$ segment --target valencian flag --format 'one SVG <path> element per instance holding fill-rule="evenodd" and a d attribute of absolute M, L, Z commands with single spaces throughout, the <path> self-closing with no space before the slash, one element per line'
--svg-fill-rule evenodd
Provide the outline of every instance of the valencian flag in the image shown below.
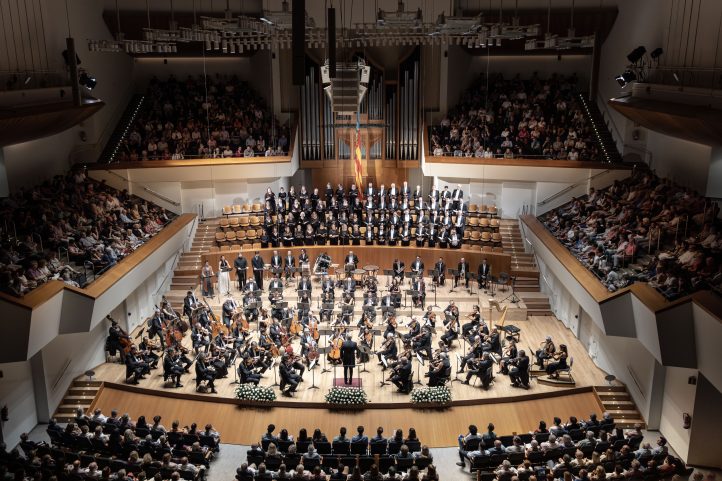
<path fill-rule="evenodd" d="M 364 189 L 362 181 L 362 166 L 361 162 L 362 156 L 360 140 L 360 115 L 357 111 L 356 134 L 356 143 L 354 153 L 354 160 L 355 182 L 358 189 L 358 195 L 361 200 L 363 200 L 363 193 Z"/>

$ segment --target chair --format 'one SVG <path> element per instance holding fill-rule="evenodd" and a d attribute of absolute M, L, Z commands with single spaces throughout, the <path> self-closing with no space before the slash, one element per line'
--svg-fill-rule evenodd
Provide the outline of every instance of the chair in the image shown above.
<path fill-rule="evenodd" d="M 232 213 L 232 207 L 228 205 L 224 205 L 222 208 L 222 215 L 227 216 L 231 215 Z"/>
<path fill-rule="evenodd" d="M 477 204 L 473 204 L 472 203 L 468 204 L 468 211 L 469 215 L 473 215 L 475 216 L 478 212 L 479 208 Z"/>
<path fill-rule="evenodd" d="M 556 371 L 557 374 L 566 374 L 568 377 L 569 382 L 574 382 L 573 376 L 572 375 L 573 357 L 569 356 L 569 361 L 566 367 L 562 368 L 558 368 Z"/>
<path fill-rule="evenodd" d="M 416 440 L 407 440 L 405 444 L 406 444 L 410 452 L 412 453 L 421 451 L 421 445 L 420 441 Z"/>
<path fill-rule="evenodd" d="M 480 228 L 485 229 L 489 227 L 489 220 L 487 217 L 483 217 L 479 219 L 479 224 L 478 224 Z"/>
<path fill-rule="evenodd" d="M 373 442 L 370 443 L 370 453 L 372 456 L 377 454 L 380 455 L 385 455 L 387 451 L 387 442 L 388 441 L 384 440 L 383 441 Z"/>
<path fill-rule="evenodd" d="M 481 238 L 482 234 L 478 231 L 472 231 L 470 235 L 470 243 L 473 244 L 477 244 L 481 242 Z"/>
<path fill-rule="evenodd" d="M 480 222 L 479 218 L 477 217 L 471 217 L 471 216 L 467 218 L 467 225 L 472 226 L 470 227 L 475 227 L 479 226 Z"/>
<path fill-rule="evenodd" d="M 260 225 L 260 219 L 258 216 L 252 215 L 249 220 L 250 222 L 250 226 L 251 226 L 255 227 Z"/>
<path fill-rule="evenodd" d="M 500 225 L 500 221 L 497 217 L 490 219 L 489 224 L 491 228 L 498 229 Z"/>
<path fill-rule="evenodd" d="M 230 243 L 236 241 L 236 235 L 235 231 L 230 230 L 232 231 L 227 231 L 225 234 L 225 241 Z M 226 247 L 230 247 L 228 246 L 223 246 Z"/>
<path fill-rule="evenodd" d="M 229 227 L 229 220 L 226 216 L 226 218 L 221 218 L 219 221 L 219 226 L 220 228 L 225 230 L 226 229 Z"/>
<path fill-rule="evenodd" d="M 240 219 L 237 217 L 231 217 L 229 220 L 229 227 L 233 229 L 235 229 L 239 226 L 240 222 L 239 223 Z"/>
<path fill-rule="evenodd" d="M 391 455 L 397 455 L 400 450 L 401 445 L 403 444 L 402 442 L 394 441 L 389 441 L 388 444 L 388 454 Z"/>
<path fill-rule="evenodd" d="M 307 471 L 313 471 L 316 466 L 320 466 L 321 462 L 320 458 L 312 459 L 308 459 L 302 456 L 301 463 Z"/>
<path fill-rule="evenodd" d="M 350 449 L 351 454 L 358 455 L 366 455 L 368 451 L 368 442 L 366 441 L 357 441 L 351 443 L 351 451 Z"/>
<path fill-rule="evenodd" d="M 246 238 L 246 231 L 244 230 L 237 230 L 236 233 L 236 238 L 242 245 L 242 240 L 243 242 Z"/>
<path fill-rule="evenodd" d="M 245 215 L 247 216 L 241 216 L 239 219 L 239 225 L 242 227 L 248 227 L 250 224 L 249 220 L 249 216 Z"/>
<path fill-rule="evenodd" d="M 411 457 L 407 458 L 396 458 L 396 467 L 397 471 L 406 472 L 412 467 L 414 463 L 414 459 Z"/>
<path fill-rule="evenodd" d="M 346 441 L 334 441 L 332 444 L 332 450 L 334 455 L 348 455 L 350 452 L 350 442 Z"/>
<path fill-rule="evenodd" d="M 240 204 L 236 204 L 232 205 L 232 212 L 234 215 L 238 215 L 242 214 L 242 208 Z"/>
<path fill-rule="evenodd" d="M 487 245 L 483 246 L 482 247 L 482 252 L 492 252 L 493 250 L 493 248 L 491 246 Z"/>
<path fill-rule="evenodd" d="M 215 252 L 219 252 L 219 247 L 217 246 L 210 246 L 208 251 L 213 253 Z"/>
<path fill-rule="evenodd" d="M 260 203 L 253 203 L 251 207 L 251 212 L 256 213 L 261 213 L 262 211 L 262 207 Z"/>
<path fill-rule="evenodd" d="M 332 446 L 330 442 L 316 441 L 313 444 L 317 451 L 320 455 L 331 455 L 332 453 Z"/>
<path fill-rule="evenodd" d="M 280 440 L 280 438 L 277 444 L 278 444 L 278 449 L 283 453 L 287 453 L 288 451 L 289 446 L 293 445 L 294 443 L 293 441 L 287 440 Z"/>
<path fill-rule="evenodd" d="M 217 243 L 219 245 L 225 242 L 225 234 L 222 232 L 216 232 L 215 235 L 215 239 Z"/>
<path fill-rule="evenodd" d="M 496 232 L 495 232 L 491 234 L 491 241 L 495 244 L 500 245 L 502 241 L 500 233 Z"/>
<path fill-rule="evenodd" d="M 484 215 L 486 215 L 488 212 L 488 206 L 484 204 L 481 204 L 479 207 L 478 213 Z"/>
<path fill-rule="evenodd" d="M 487 243 L 491 242 L 491 235 L 488 231 L 485 231 L 481 232 L 481 242 L 483 243 Z"/>

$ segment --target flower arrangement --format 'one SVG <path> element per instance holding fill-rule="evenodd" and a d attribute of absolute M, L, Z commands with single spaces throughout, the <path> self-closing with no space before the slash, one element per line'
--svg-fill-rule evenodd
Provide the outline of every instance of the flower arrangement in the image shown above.
<path fill-rule="evenodd" d="M 325 401 L 330 404 L 355 406 L 367 404 L 368 402 L 368 398 L 366 393 L 362 388 L 350 387 L 336 386 L 331 388 L 325 397 Z"/>
<path fill-rule="evenodd" d="M 258 386 L 251 383 L 246 383 L 238 386 L 235 393 L 237 399 L 258 402 L 271 402 L 276 400 L 276 394 L 272 387 L 264 386 Z"/>
<path fill-rule="evenodd" d="M 446 386 L 436 386 L 434 387 L 419 387 L 412 390 L 410 394 L 411 402 L 415 404 L 447 404 L 451 402 L 452 398 L 450 389 Z"/>

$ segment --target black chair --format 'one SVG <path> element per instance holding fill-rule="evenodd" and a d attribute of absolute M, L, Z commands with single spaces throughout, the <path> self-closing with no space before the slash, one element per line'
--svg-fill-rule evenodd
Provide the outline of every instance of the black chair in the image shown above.
<path fill-rule="evenodd" d="M 323 456 L 321 465 L 323 470 L 328 473 L 333 469 L 337 468 L 339 464 L 339 457 L 333 456 Z"/>
<path fill-rule="evenodd" d="M 502 465 L 503 461 L 508 460 L 508 456 L 505 452 L 504 454 L 495 454 L 491 455 L 491 465 L 493 466 L 497 466 Z"/>
<path fill-rule="evenodd" d="M 491 457 L 485 454 L 481 454 L 481 455 L 470 458 L 471 462 L 470 470 L 473 472 L 478 471 L 482 471 L 491 467 L 492 466 Z"/>
<path fill-rule="evenodd" d="M 313 442 L 309 439 L 307 439 L 303 441 L 296 441 L 297 451 L 299 453 L 306 453 L 308 449 L 308 446 L 312 444 Z"/>
<path fill-rule="evenodd" d="M 501 441 L 504 446 L 510 446 L 513 444 L 513 440 L 514 436 L 512 435 L 503 435 L 505 436 L 500 436 L 498 439 Z"/>
<path fill-rule="evenodd" d="M 509 456 L 509 462 L 510 462 L 512 466 L 517 466 L 521 464 L 524 460 L 525 458 L 525 454 L 524 452 L 521 452 L 517 453 L 510 453 Z"/>
<path fill-rule="evenodd" d="M 334 441 L 332 444 L 332 450 L 334 455 L 346 455 L 350 454 L 350 442 L 346 441 Z"/>
<path fill-rule="evenodd" d="M 496 476 L 497 481 L 511 481 L 513 474 L 512 472 L 508 471 L 500 473 L 497 477 Z"/>
<path fill-rule="evenodd" d="M 283 460 L 280 456 L 278 457 L 277 457 L 273 456 L 275 457 L 267 457 L 265 461 L 266 469 L 269 471 L 277 471 L 280 466 L 283 462 Z"/>
<path fill-rule="evenodd" d="M 389 456 L 381 456 L 379 459 L 379 470 L 384 474 L 388 473 L 389 467 L 394 466 L 396 461 L 393 457 Z"/>
<path fill-rule="evenodd" d="M 293 454 L 285 454 L 283 457 L 284 464 L 286 464 L 287 468 L 292 469 L 293 469 L 300 464 L 301 460 L 301 455 L 297 453 Z"/>
<path fill-rule="evenodd" d="M 409 458 L 396 458 L 396 465 L 397 471 L 406 472 L 412 467 L 414 463 L 414 459 L 411 457 L 407 457 Z"/>
<path fill-rule="evenodd" d="M 251 453 L 247 454 L 247 461 L 250 466 L 250 464 L 254 464 L 257 466 L 263 462 L 265 458 L 265 456 L 258 454 L 249 454 Z"/>
<path fill-rule="evenodd" d="M 294 442 L 289 440 L 279 440 L 277 444 L 278 444 L 278 448 L 280 452 L 285 453 L 287 453 L 290 446 L 294 444 Z"/>
<path fill-rule="evenodd" d="M 116 472 L 122 469 L 126 469 L 128 467 L 126 462 L 124 460 L 116 459 L 112 459 L 110 462 L 110 467 L 111 471 Z"/>
<path fill-rule="evenodd" d="M 314 441 L 314 446 L 318 453 L 318 454 L 323 455 L 331 455 L 332 453 L 332 447 L 330 442 L 316 441 L 315 443 Z"/>
<path fill-rule="evenodd" d="M 382 455 L 386 454 L 387 450 L 387 444 L 388 444 L 386 440 L 382 440 L 384 441 L 371 442 L 370 445 L 370 454 L 373 455 Z"/>
<path fill-rule="evenodd" d="M 193 451 L 186 454 L 190 463 L 197 465 L 203 465 L 209 468 L 210 462 L 209 458 L 202 452 L 197 452 Z"/>
<path fill-rule="evenodd" d="M 532 465 L 537 465 L 543 463 L 545 458 L 544 457 L 544 453 L 540 451 L 536 451 L 528 453 L 527 457 Z"/>
<path fill-rule="evenodd" d="M 465 445 L 465 451 L 470 452 L 478 450 L 481 443 L 481 438 L 472 438 L 467 441 Z"/>
<path fill-rule="evenodd" d="M 415 458 L 415 466 L 417 466 L 420 471 L 425 470 L 428 466 L 428 465 L 432 463 L 432 458 L 422 457 L 420 458 Z"/>
<path fill-rule="evenodd" d="M 547 433 L 537 433 L 534 435 L 534 439 L 540 444 L 544 442 L 548 441 L 549 435 L 551 433 L 545 432 Z"/>
<path fill-rule="evenodd" d="M 400 450 L 401 445 L 403 444 L 402 442 L 394 441 L 389 441 L 388 444 L 388 453 L 389 455 L 393 455 L 397 454 Z"/>
<path fill-rule="evenodd" d="M 145 438 L 146 436 L 150 434 L 150 430 L 148 428 L 144 427 L 136 427 L 135 430 L 135 435 L 140 438 Z"/>
<path fill-rule="evenodd" d="M 519 481 L 528 481 L 531 474 L 531 472 L 527 470 L 524 470 L 517 473 L 517 477 L 519 478 Z"/>
<path fill-rule="evenodd" d="M 314 470 L 316 466 L 320 466 L 321 464 L 321 460 L 320 458 L 310 459 L 302 457 L 301 462 L 306 470 L 310 471 Z M 289 469 L 295 469 L 295 466 L 291 468 L 287 465 Z"/>
<path fill-rule="evenodd" d="M 595 445 L 594 450 L 594 452 L 600 453 L 604 453 L 608 448 L 609 450 L 610 444 L 607 442 L 599 442 Z"/>
<path fill-rule="evenodd" d="M 350 453 L 356 455 L 366 455 L 368 452 L 368 441 L 356 441 L 351 443 L 351 448 Z"/>
<path fill-rule="evenodd" d="M 418 452 L 422 451 L 421 450 L 421 444 L 419 440 L 407 440 L 405 443 L 411 453 Z"/>
<path fill-rule="evenodd" d="M 218 442 L 216 438 L 212 436 L 204 435 L 199 435 L 199 441 L 201 445 L 207 447 L 215 452 L 219 450 Z"/>

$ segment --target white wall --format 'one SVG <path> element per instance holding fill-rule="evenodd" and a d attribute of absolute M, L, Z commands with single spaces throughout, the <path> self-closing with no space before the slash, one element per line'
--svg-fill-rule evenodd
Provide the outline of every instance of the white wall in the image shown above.
<path fill-rule="evenodd" d="M 683 428 L 682 413 L 693 414 L 696 390 L 696 386 L 688 383 L 689 376 L 697 376 L 698 372 L 692 369 L 666 367 L 664 397 L 660 427 L 660 431 L 667 439 L 671 447 L 682 459 L 686 461 L 688 454 L 690 439 L 690 430 Z"/>
<path fill-rule="evenodd" d="M 647 148 L 652 154 L 652 167 L 660 176 L 668 178 L 680 185 L 691 188 L 700 193 L 706 193 L 708 184 L 708 175 L 710 171 L 710 161 L 712 150 L 710 146 L 696 143 L 677 138 L 664 135 L 647 129 Z M 718 185 L 722 183 L 719 178 L 714 183 Z"/>
<path fill-rule="evenodd" d="M 17 442 L 21 433 L 28 432 L 37 424 L 36 407 L 34 401 L 34 393 L 32 372 L 29 360 L 23 362 L 0 364 L 0 369 L 3 373 L 3 377 L 0 381 L 0 405 L 8 407 L 9 420 L 3 424 L 3 432 L 6 443 L 11 446 Z"/>

